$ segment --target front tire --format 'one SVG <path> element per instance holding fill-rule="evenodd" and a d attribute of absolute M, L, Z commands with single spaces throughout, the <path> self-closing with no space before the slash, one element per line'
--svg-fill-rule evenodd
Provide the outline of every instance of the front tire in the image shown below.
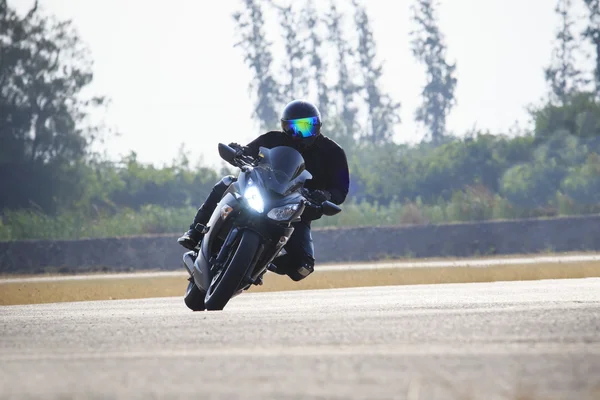
<path fill-rule="evenodd" d="M 255 232 L 250 230 L 246 230 L 242 232 L 237 249 L 230 250 L 235 252 L 229 263 L 224 268 L 224 272 L 220 272 L 223 276 L 212 282 L 205 296 L 205 305 L 207 310 L 222 310 L 228 302 L 237 291 L 255 255 L 260 243 L 260 236 Z"/>
<path fill-rule="evenodd" d="M 206 292 L 201 291 L 195 283 L 193 278 L 191 277 L 184 297 L 184 301 L 187 307 L 193 311 L 203 311 L 206 309 L 204 300 Z"/>

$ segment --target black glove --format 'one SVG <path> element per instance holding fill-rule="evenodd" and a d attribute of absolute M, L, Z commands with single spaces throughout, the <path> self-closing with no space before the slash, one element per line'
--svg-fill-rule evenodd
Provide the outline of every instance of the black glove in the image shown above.
<path fill-rule="evenodd" d="M 246 154 L 246 147 L 243 146 L 234 142 L 233 142 L 229 144 L 229 147 L 233 148 L 236 152 L 235 158 L 243 155 Z"/>
<path fill-rule="evenodd" d="M 313 190 L 309 192 L 309 196 L 311 200 L 320 205 L 327 201 L 331 199 L 331 193 L 327 191 L 323 190 Z"/>

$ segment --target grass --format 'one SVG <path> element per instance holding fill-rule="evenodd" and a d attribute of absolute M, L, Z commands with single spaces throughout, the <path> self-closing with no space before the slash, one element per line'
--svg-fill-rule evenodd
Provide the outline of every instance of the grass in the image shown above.
<path fill-rule="evenodd" d="M 192 207 L 170 209 L 149 205 L 142 207 L 139 211 L 123 208 L 114 213 L 101 212 L 96 214 L 79 211 L 64 212 L 55 216 L 51 216 L 35 211 L 5 211 L 0 218 L 0 240 L 5 241 L 39 239 L 37 240 L 51 240 L 114 237 L 171 232 L 183 232 L 189 225 L 197 210 Z"/>
<path fill-rule="evenodd" d="M 269 273 L 265 277 L 265 285 L 251 288 L 250 292 L 282 291 L 377 286 L 483 282 L 552 279 L 568 279 L 594 277 L 600 277 L 600 262 L 498 266 L 484 268 L 470 267 L 414 268 L 385 269 L 362 271 L 317 271 L 308 278 L 299 282 L 293 282 L 289 278 Z M 33 304 L 59 302 L 144 298 L 182 296 L 187 283 L 185 273 L 180 276 L 127 278 L 121 279 L 109 279 L 98 277 L 86 280 L 59 280 L 47 282 L 26 282 L 0 283 L 0 305 Z"/>
<path fill-rule="evenodd" d="M 123 207 L 114 212 L 73 210 L 50 216 L 37 211 L 5 211 L 0 214 L 0 241 L 39 239 L 73 239 L 123 236 L 162 233 L 180 233 L 187 229 L 196 211 L 195 207 L 167 208 L 155 205 L 144 205 L 137 211 Z M 343 212 L 333 217 L 324 217 L 314 222 L 314 227 L 393 226 L 412 224 L 435 224 L 490 220 L 507 220 L 521 218 L 580 214 L 599 210 L 563 210 L 560 214 L 557 210 L 535 209 L 520 209 L 512 206 L 500 198 L 491 200 L 482 194 L 456 195 L 452 200 L 435 204 L 425 204 L 418 200 L 414 202 L 391 202 L 388 206 L 375 203 L 348 201 L 342 205 Z"/>

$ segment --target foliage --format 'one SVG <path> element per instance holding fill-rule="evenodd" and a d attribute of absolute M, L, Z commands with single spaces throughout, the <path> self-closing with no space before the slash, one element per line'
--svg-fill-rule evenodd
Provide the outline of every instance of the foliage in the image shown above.
<path fill-rule="evenodd" d="M 442 137 L 446 132 L 446 117 L 456 103 L 455 91 L 457 80 L 455 76 L 456 70 L 456 63 L 450 65 L 446 60 L 446 48 L 443 35 L 440 31 L 437 20 L 437 0 L 418 0 L 413 9 L 413 19 L 417 27 L 411 34 L 413 38 L 412 43 L 412 51 L 418 61 L 425 64 L 427 70 L 426 74 L 427 78 L 426 84 L 422 91 L 423 104 L 417 109 L 415 117 L 417 121 L 421 122 L 427 127 L 430 138 L 435 144 L 440 143 Z"/>
<path fill-rule="evenodd" d="M 391 226 L 421 224 L 433 224 L 536 217 L 552 217 L 558 215 L 566 215 L 599 212 L 600 208 L 597 203 L 593 206 L 582 207 L 566 196 L 557 197 L 555 207 L 542 208 L 536 209 L 516 206 L 502 196 L 493 194 L 483 187 L 471 187 L 461 191 L 455 192 L 448 201 L 440 201 L 434 204 L 426 204 L 419 198 L 412 202 L 403 203 L 396 201 L 383 205 L 376 202 L 360 202 L 352 200 L 343 205 L 344 212 L 332 217 L 324 217 L 314 222 L 314 228 L 370 226 Z M 54 216 L 30 210 L 12 211 L 6 212 L 0 220 L 0 240 L 47 239 L 72 239 L 166 233 L 178 234 L 190 223 L 190 219 L 195 213 L 195 207 L 167 208 L 155 205 L 144 205 L 138 211 L 127 208 L 120 208 L 115 213 L 103 211 L 90 213 L 75 210 L 62 212 Z"/>
<path fill-rule="evenodd" d="M 295 98 L 305 98 L 314 101 L 321 110 L 326 122 L 333 121 L 337 129 L 336 137 L 346 141 L 362 138 L 373 143 L 383 144 L 391 142 L 396 124 L 400 122 L 399 113 L 400 103 L 392 99 L 381 87 L 382 65 L 377 61 L 376 44 L 365 7 L 353 0 L 354 12 L 354 23 L 358 37 L 357 43 L 353 43 L 342 27 L 345 15 L 337 9 L 335 0 L 331 0 L 330 7 L 324 18 L 319 18 L 314 0 L 296 2 L 281 0 L 243 0 L 244 9 L 233 14 L 237 27 L 239 40 L 235 46 L 242 47 L 244 58 L 254 75 L 250 88 L 257 98 L 254 114 L 261 123 L 263 129 L 273 127 L 278 120 L 276 111 Z M 284 51 L 279 60 L 275 60 L 270 49 L 272 44 L 265 36 L 264 16 L 268 9 L 262 5 L 270 6 L 277 14 Z M 362 110 L 367 117 L 363 124 L 357 119 Z M 327 61 L 323 49 L 330 49 L 332 56 Z M 283 74 L 276 74 L 278 66 L 282 67 Z M 329 83 L 329 77 L 335 77 L 335 83 Z"/>
<path fill-rule="evenodd" d="M 281 85 L 283 89 L 283 95 L 285 99 L 304 98 L 307 93 L 307 89 L 309 82 L 309 78 L 307 73 L 308 65 L 305 61 L 306 47 L 306 42 L 301 36 L 302 32 L 298 32 L 298 27 L 301 23 L 300 18 L 305 17 L 294 10 L 293 3 L 290 3 L 286 6 L 275 5 L 278 11 L 284 38 L 285 55 L 284 59 L 286 83 Z"/>
<path fill-rule="evenodd" d="M 124 165 L 120 167 L 109 166 L 104 168 L 95 168 L 96 176 L 102 172 L 104 179 L 98 177 L 97 186 L 102 192 L 96 194 L 95 198 L 102 194 L 102 203 L 116 209 L 123 207 L 138 210 L 142 207 L 149 204 L 158 205 L 164 207 L 181 207 L 186 205 L 199 206 L 209 193 L 213 186 L 218 180 L 216 171 L 205 167 L 199 167 L 194 170 L 190 168 L 185 158 L 175 160 L 171 165 L 160 168 L 150 165 L 145 165 L 138 162 L 135 153 L 131 154 L 123 160 Z"/>
<path fill-rule="evenodd" d="M 165 208 L 154 205 L 147 205 L 142 207 L 137 211 L 123 207 L 114 213 L 104 211 L 92 213 L 77 210 L 60 212 L 53 217 L 37 211 L 25 210 L 5 212 L 0 222 L 0 240 L 43 239 L 70 239 L 125 236 L 132 235 L 172 232 L 179 232 L 190 223 L 190 214 L 193 218 L 195 211 L 193 207 L 177 208 Z"/>
<path fill-rule="evenodd" d="M 392 142 L 394 125 L 400 122 L 399 112 L 400 108 L 400 103 L 393 101 L 390 96 L 383 92 L 381 86 L 382 70 L 383 66 L 376 61 L 376 44 L 369 19 L 365 7 L 356 0 L 352 0 L 355 10 L 354 20 L 358 30 L 358 44 L 357 48 L 359 68 L 362 76 L 362 83 L 360 90 L 363 94 L 367 106 L 368 116 L 368 123 L 362 139 L 378 145 L 384 145 Z"/>
<path fill-rule="evenodd" d="M 587 158 L 584 164 L 574 166 L 568 170 L 560 187 L 566 196 L 573 200 L 573 202 L 586 208 L 590 206 L 597 208 L 600 204 L 600 158 L 597 153 L 591 153 Z"/>
<path fill-rule="evenodd" d="M 422 143 L 413 147 L 402 145 L 389 145 L 382 149 L 364 147 L 351 158 L 352 174 L 364 183 L 365 199 L 378 201 L 385 204 L 395 199 L 402 200 L 413 200 L 419 197 L 429 204 L 439 199 L 449 199 L 454 192 L 470 185 L 483 185 L 494 192 L 498 191 L 499 181 L 505 169 L 512 164 L 528 160 L 531 156 L 531 145 L 533 138 L 529 136 L 512 139 L 505 137 L 479 133 L 470 138 L 460 139 L 446 138 L 446 142 L 438 146 L 430 143 Z"/>
<path fill-rule="evenodd" d="M 351 172 L 351 189 L 349 199 L 343 206 L 344 212 L 334 218 L 321 218 L 314 226 L 336 226 L 418 224 L 563 215 L 600 212 L 600 153 L 598 135 L 584 134 L 580 124 L 568 122 L 577 119 L 580 113 L 570 111 L 575 104 L 580 104 L 594 117 L 594 102 L 573 102 L 563 107 L 548 105 L 534 112 L 539 119 L 554 114 L 556 132 L 540 121 L 535 125 L 550 130 L 516 137 L 477 132 L 463 138 L 446 137 L 439 145 L 425 142 L 412 146 L 394 144 L 379 146 L 369 143 L 358 144 L 348 153 Z M 55 218 L 37 210 L 4 211 L 0 228 L 1 238 L 76 237 L 163 232 L 176 232 L 185 227 L 220 175 L 216 171 L 200 166 L 191 167 L 185 153 L 163 168 L 141 164 L 133 152 L 117 164 L 101 161 L 80 165 L 78 170 L 85 190 L 79 194 L 78 202 L 61 210 Z"/>
<path fill-rule="evenodd" d="M 596 97 L 600 96 L 600 0 L 583 0 L 588 10 L 588 22 L 582 34 L 583 38 L 589 41 L 594 49 L 594 61 L 595 66 L 593 74 L 594 78 L 595 90 Z"/>
<path fill-rule="evenodd" d="M 260 122 L 262 130 L 272 128 L 278 119 L 279 114 L 276 109 L 281 97 L 280 88 L 273 75 L 272 68 L 273 57 L 270 49 L 271 43 L 267 40 L 264 26 L 263 9 L 259 0 L 244 0 L 244 10 L 233 13 L 233 17 L 237 25 L 239 40 L 235 45 L 242 48 L 244 55 L 244 60 L 253 71 L 254 77 L 250 85 L 250 90 L 256 93 L 256 101 L 254 114 Z"/>
<path fill-rule="evenodd" d="M 600 137 L 600 104 L 592 93 L 584 92 L 578 92 L 571 95 L 569 101 L 563 105 L 556 105 L 549 103 L 543 107 L 530 111 L 534 120 L 534 132 L 535 136 L 542 140 L 558 133 L 565 135 L 572 135 L 577 137 L 594 138 Z"/>
<path fill-rule="evenodd" d="M 0 194 L 0 209 L 35 206 L 47 212 L 52 212 L 63 202 L 72 202 L 80 193 L 80 168 L 89 152 L 89 146 L 99 135 L 99 127 L 88 125 L 87 120 L 89 110 L 102 104 L 103 98 L 84 99 L 80 93 L 92 81 L 91 63 L 87 50 L 69 21 L 57 21 L 41 13 L 35 4 L 22 19 L 8 5 L 7 0 L 0 0 Z"/>
<path fill-rule="evenodd" d="M 335 111 L 338 115 L 337 120 L 342 123 L 336 124 L 336 132 L 339 138 L 343 138 L 346 141 L 353 141 L 355 133 L 358 129 L 357 115 L 358 109 L 355 99 L 358 88 L 353 79 L 352 71 L 349 64 L 349 60 L 352 55 L 352 50 L 344 36 L 342 25 L 344 21 L 344 16 L 338 9 L 334 1 L 332 0 L 328 11 L 326 15 L 326 22 L 328 26 L 327 40 L 332 44 L 335 50 L 335 55 L 337 71 L 337 82 L 332 88 L 332 102 L 335 106 Z"/>
<path fill-rule="evenodd" d="M 326 75 L 328 68 L 328 63 L 323 52 L 323 46 L 324 38 L 319 33 L 319 29 L 324 25 L 325 21 L 318 13 L 316 9 L 314 0 L 308 0 L 305 9 L 307 23 L 308 33 L 305 46 L 310 54 L 310 72 L 314 78 L 314 82 L 316 87 L 319 108 L 324 120 L 327 120 L 332 113 L 330 110 L 331 106 L 329 92 L 330 88 L 327 82 Z"/>
<path fill-rule="evenodd" d="M 554 100 L 558 101 L 560 105 L 565 105 L 573 93 L 581 89 L 585 81 L 581 70 L 576 67 L 576 54 L 580 49 L 580 45 L 572 31 L 573 26 L 575 22 L 572 15 L 573 11 L 572 0 L 557 0 L 555 11 L 560 20 L 560 26 L 556 33 L 556 41 L 551 64 L 545 70 L 545 77 L 550 87 Z"/>

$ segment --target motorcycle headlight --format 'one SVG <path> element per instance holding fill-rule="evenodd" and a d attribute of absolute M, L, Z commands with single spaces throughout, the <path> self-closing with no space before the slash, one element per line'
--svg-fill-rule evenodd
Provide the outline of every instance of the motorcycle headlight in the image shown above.
<path fill-rule="evenodd" d="M 292 204 L 286 205 L 281 207 L 273 208 L 267 215 L 270 219 L 278 221 L 284 221 L 288 220 L 296 213 L 299 208 L 299 204 Z"/>
<path fill-rule="evenodd" d="M 250 186 L 245 190 L 244 196 L 248 203 L 251 208 L 260 213 L 264 212 L 264 202 L 257 186 Z"/>

